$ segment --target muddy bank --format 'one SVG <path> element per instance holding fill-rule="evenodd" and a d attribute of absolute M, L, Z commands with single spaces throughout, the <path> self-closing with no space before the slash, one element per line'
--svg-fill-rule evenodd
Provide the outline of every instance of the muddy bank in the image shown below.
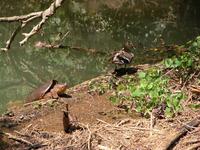
<path fill-rule="evenodd" d="M 195 118 L 197 121 L 196 127 L 192 128 L 189 134 L 186 130 L 186 135 L 174 149 L 184 149 L 190 147 L 198 147 L 198 142 L 200 133 L 199 126 L 198 128 L 200 109 L 194 110 L 190 108 L 185 104 L 183 110 L 175 118 L 156 119 L 154 123 L 151 118 L 145 118 L 133 111 L 128 110 L 120 104 L 113 104 L 110 100 L 110 96 L 116 91 L 113 89 L 108 89 L 98 92 L 90 87 L 95 83 L 107 84 L 112 81 L 113 75 L 111 74 L 107 74 L 83 83 L 67 90 L 66 93 L 72 97 L 70 98 L 64 98 L 44 100 L 24 104 L 20 107 L 10 108 L 10 112 L 2 116 L 0 121 L 1 129 L 4 133 L 0 140 L 2 149 L 65 149 L 88 149 L 93 150 L 114 149 L 118 150 L 139 149 L 166 149 L 166 148 L 176 135 L 180 134 L 186 124 Z M 68 104 L 70 116 L 74 119 L 72 122 L 80 127 L 69 133 L 64 133 L 63 120 L 63 111 L 66 111 L 66 104 Z M 136 73 L 115 78 L 119 81 L 127 80 L 127 76 L 134 79 L 136 75 Z M 137 66 L 138 73 L 151 67 L 150 65 L 144 65 L 142 66 Z M 126 106 L 130 108 L 132 103 L 126 101 Z M 158 145 L 158 139 L 160 139 L 160 144 Z M 195 144 L 190 144 L 195 142 Z"/>

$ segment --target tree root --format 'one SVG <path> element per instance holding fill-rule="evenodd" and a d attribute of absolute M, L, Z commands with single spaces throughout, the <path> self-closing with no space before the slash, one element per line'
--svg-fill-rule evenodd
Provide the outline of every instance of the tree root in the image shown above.
<path fill-rule="evenodd" d="M 193 127 L 197 127 L 200 123 L 200 116 L 198 116 L 198 117 L 191 121 L 185 125 L 178 131 L 168 136 L 166 140 L 164 140 L 166 141 L 160 144 L 162 145 L 160 145 L 155 149 L 158 150 L 170 150 L 174 148 L 178 141 L 190 131 L 196 129 Z"/>

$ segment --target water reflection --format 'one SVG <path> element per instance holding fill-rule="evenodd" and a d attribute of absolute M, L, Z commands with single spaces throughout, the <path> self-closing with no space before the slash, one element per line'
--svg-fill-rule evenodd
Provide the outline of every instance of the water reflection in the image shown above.
<path fill-rule="evenodd" d="M 62 82 L 67 82 L 71 86 L 91 78 L 108 71 L 112 67 L 108 62 L 108 54 L 112 51 L 121 47 L 124 41 L 128 39 L 134 41 L 138 48 L 135 52 L 135 57 L 134 64 L 145 63 L 154 63 L 171 54 L 167 53 L 153 52 L 148 49 L 160 44 L 160 39 L 163 39 L 167 44 L 172 43 L 183 43 L 198 34 L 199 30 L 198 25 L 192 28 L 190 23 L 189 25 L 180 23 L 179 15 L 175 13 L 176 8 L 173 1 L 163 1 L 162 4 L 156 1 L 144 1 L 130 0 L 132 1 L 110 0 L 99 1 L 95 0 L 89 0 L 84 2 L 74 1 L 66 1 L 61 9 L 57 11 L 56 15 L 52 17 L 44 27 L 40 34 L 35 36 L 23 47 L 19 47 L 18 43 L 23 37 L 18 35 L 9 52 L 0 54 L 0 104 L 0 111 L 5 110 L 5 106 L 8 101 L 22 100 L 35 87 L 43 82 L 52 79 L 56 79 Z M 39 3 L 35 1 L 23 1 L 23 8 L 20 1 L 13 1 L 3 1 L 5 9 L 0 9 L 1 16 L 8 16 L 27 13 L 31 11 L 47 9 L 46 1 Z M 105 53 L 99 54 L 93 54 L 68 48 L 62 49 L 38 49 L 33 46 L 36 41 L 45 41 L 56 42 L 56 35 L 60 32 L 65 33 L 71 31 L 62 43 L 66 45 L 81 47 L 86 49 L 91 48 Z M 0 41 L 2 46 L 7 40 L 17 24 L 0 23 Z M 22 32 L 28 32 L 31 27 L 29 27 Z M 192 19 L 193 23 L 198 20 Z"/>

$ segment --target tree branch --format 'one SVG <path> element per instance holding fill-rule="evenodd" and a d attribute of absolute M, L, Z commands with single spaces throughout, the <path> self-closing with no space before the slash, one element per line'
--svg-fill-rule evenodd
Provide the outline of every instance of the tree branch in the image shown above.
<path fill-rule="evenodd" d="M 21 25 L 19 26 L 15 29 L 15 32 L 14 30 L 10 38 L 6 43 L 6 47 L 5 48 L 1 48 L 2 51 L 8 51 L 6 50 L 10 49 L 10 47 L 14 39 L 17 34 L 21 29 Z"/>
<path fill-rule="evenodd" d="M 15 22 L 25 20 L 30 18 L 34 16 L 41 16 L 41 15 L 43 11 L 39 11 L 41 12 L 36 12 L 30 13 L 26 15 L 17 16 L 5 17 L 0 17 L 0 22 Z"/>
<path fill-rule="evenodd" d="M 20 42 L 21 47 L 26 41 L 27 43 L 27 40 L 35 34 L 41 29 L 43 25 L 46 21 L 47 19 L 48 21 L 48 18 L 54 14 L 57 8 L 59 8 L 64 0 L 55 0 L 50 6 L 49 8 L 44 11 L 43 12 L 41 16 L 42 18 L 42 20 L 35 26 L 33 28 L 29 33 L 24 33 L 22 34 L 26 37 Z M 33 19 L 35 19 L 34 16 Z"/>
<path fill-rule="evenodd" d="M 25 38 L 19 42 L 20 46 L 24 45 L 28 40 L 30 38 L 38 32 L 49 18 L 51 16 L 55 13 L 56 9 L 58 9 L 61 5 L 64 0 L 54 0 L 54 1 L 50 6 L 50 7 L 43 11 L 36 12 L 30 13 L 26 15 L 17 16 L 7 17 L 2 17 L 0 18 L 0 22 L 22 22 L 21 26 L 16 29 L 12 34 L 10 38 L 6 43 L 6 47 L 4 48 L 2 48 L 2 50 L 7 51 L 10 47 L 10 46 L 18 32 L 24 27 L 31 21 L 37 18 L 41 18 L 42 20 L 36 25 L 35 25 L 29 33 L 23 33 L 21 34 L 25 36 Z"/>

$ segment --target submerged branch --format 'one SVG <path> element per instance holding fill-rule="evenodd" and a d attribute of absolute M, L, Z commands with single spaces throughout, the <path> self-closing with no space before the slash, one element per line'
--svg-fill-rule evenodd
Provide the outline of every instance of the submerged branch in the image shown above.
<path fill-rule="evenodd" d="M 34 46 L 39 49 L 47 48 L 50 49 L 69 49 L 77 51 L 80 51 L 92 54 L 97 54 L 104 55 L 109 54 L 103 51 L 92 48 L 85 48 L 77 46 L 73 46 L 60 44 L 51 44 L 50 42 L 50 44 L 46 42 L 39 41 L 37 42 L 36 42 Z"/>

